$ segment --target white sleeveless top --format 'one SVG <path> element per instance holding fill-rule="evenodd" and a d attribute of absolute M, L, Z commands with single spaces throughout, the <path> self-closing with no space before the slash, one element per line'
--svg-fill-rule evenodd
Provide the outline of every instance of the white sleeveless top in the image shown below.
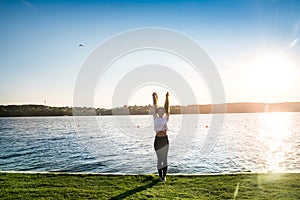
<path fill-rule="evenodd" d="M 167 123 L 169 119 L 168 117 L 163 117 L 161 118 L 157 116 L 154 116 L 154 130 L 157 131 L 166 131 L 168 130 Z"/>

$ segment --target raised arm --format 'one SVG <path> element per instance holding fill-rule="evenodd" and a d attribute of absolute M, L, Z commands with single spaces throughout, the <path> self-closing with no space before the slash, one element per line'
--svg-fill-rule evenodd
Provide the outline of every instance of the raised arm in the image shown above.
<path fill-rule="evenodd" d="M 156 116 L 157 114 L 157 105 L 158 97 L 157 93 L 153 92 L 152 96 L 153 100 L 153 109 L 152 107 L 153 111 L 153 116 Z"/>
<path fill-rule="evenodd" d="M 169 98 L 169 94 L 167 91 L 166 96 L 164 107 L 167 115 L 169 118 L 170 113 Z"/>

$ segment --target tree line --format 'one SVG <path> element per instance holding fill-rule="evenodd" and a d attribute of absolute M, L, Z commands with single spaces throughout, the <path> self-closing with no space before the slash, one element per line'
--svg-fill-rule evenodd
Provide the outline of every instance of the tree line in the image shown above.
<path fill-rule="evenodd" d="M 84 116 L 89 115 L 147 115 L 151 112 L 152 105 L 140 106 L 135 105 L 133 106 L 129 106 L 125 105 L 121 107 L 111 108 L 112 109 L 101 108 L 79 107 L 71 107 L 67 106 L 63 107 L 57 107 L 41 105 L 0 105 L 0 117 L 8 117 L 31 116 L 63 116 L 82 115 Z M 178 106 L 180 105 L 171 106 L 171 114 L 199 114 L 222 113 L 245 113 L 268 112 L 300 112 L 300 102 L 287 102 L 283 103 L 274 103 L 270 104 L 264 103 L 237 103 L 217 104 L 213 105 L 209 104 L 205 105 L 198 105 Z"/>

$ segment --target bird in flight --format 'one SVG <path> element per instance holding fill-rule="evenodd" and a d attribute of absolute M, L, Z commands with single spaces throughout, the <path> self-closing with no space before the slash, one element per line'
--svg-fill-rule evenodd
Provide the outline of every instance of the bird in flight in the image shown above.
<path fill-rule="evenodd" d="M 81 47 L 85 46 L 82 44 L 77 45 L 80 47 Z"/>

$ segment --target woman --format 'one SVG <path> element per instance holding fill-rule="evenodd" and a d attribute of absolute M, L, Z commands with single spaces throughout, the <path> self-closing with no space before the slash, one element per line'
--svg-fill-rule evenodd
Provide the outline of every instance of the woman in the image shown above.
<path fill-rule="evenodd" d="M 160 179 L 160 181 L 166 181 L 167 167 L 167 158 L 169 147 L 169 143 L 167 133 L 168 130 L 167 123 L 169 120 L 169 115 L 170 111 L 169 104 L 169 93 L 166 93 L 166 98 L 165 102 L 164 107 L 157 108 L 158 95 L 154 92 L 152 95 L 153 99 L 153 107 L 154 129 L 156 133 L 156 135 L 154 143 L 154 148 L 156 152 L 157 158 L 157 167 Z"/>

